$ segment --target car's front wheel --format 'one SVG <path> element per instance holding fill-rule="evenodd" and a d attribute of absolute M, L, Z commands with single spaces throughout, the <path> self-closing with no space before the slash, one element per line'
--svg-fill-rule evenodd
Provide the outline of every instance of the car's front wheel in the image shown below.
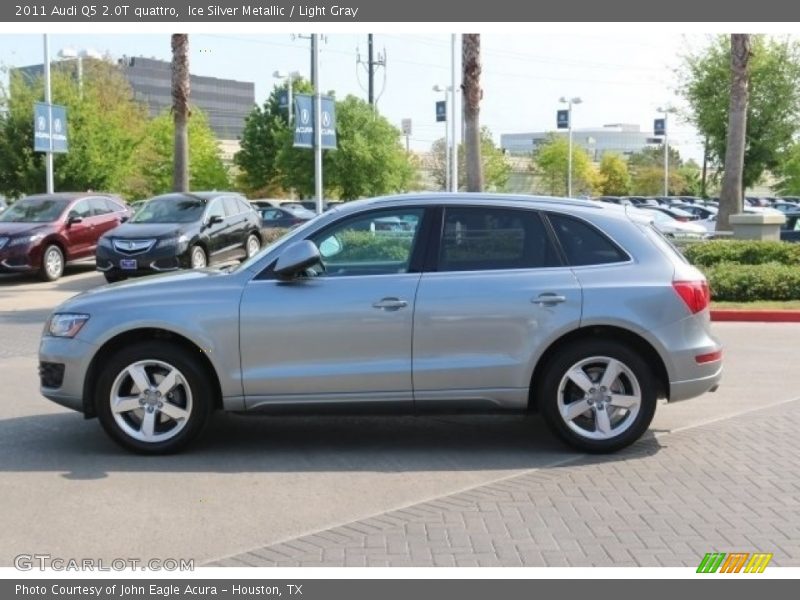
<path fill-rule="evenodd" d="M 40 269 L 40 276 L 42 280 L 51 282 L 57 280 L 63 275 L 64 269 L 64 254 L 58 246 L 54 245 L 48 245 L 42 256 L 42 263 Z"/>
<path fill-rule="evenodd" d="M 205 268 L 208 263 L 208 258 L 206 252 L 202 246 L 196 245 L 191 248 L 190 255 L 190 265 L 192 269 L 196 269 Z"/>
<path fill-rule="evenodd" d="M 651 423 L 657 403 L 657 386 L 651 370 L 646 362 L 627 345 L 612 340 L 581 340 L 564 347 L 549 361 L 536 388 L 536 396 L 539 409 L 552 431 L 573 447 L 586 452 L 599 453 L 613 452 L 629 445 L 641 437 Z"/>
<path fill-rule="evenodd" d="M 260 250 L 261 244 L 260 240 L 258 236 L 254 234 L 250 234 L 247 239 L 245 245 L 247 257 L 248 259 L 254 255 Z"/>
<path fill-rule="evenodd" d="M 145 454 L 165 454 L 178 451 L 200 434 L 207 422 L 214 403 L 212 393 L 214 387 L 203 367 L 181 347 L 170 343 L 139 342 L 123 349 L 112 356 L 104 366 L 96 388 L 95 403 L 97 415 L 102 425 L 111 438 L 126 449 Z"/>

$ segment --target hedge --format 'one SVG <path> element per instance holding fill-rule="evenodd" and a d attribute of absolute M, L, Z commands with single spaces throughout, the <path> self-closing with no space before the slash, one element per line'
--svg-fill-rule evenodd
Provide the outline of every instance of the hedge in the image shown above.
<path fill-rule="evenodd" d="M 718 240 L 712 240 L 684 246 L 681 250 L 689 262 L 697 266 L 707 267 L 727 263 L 733 263 L 741 265 L 761 265 L 769 263 L 777 263 L 785 265 L 800 265 L 800 244 L 776 241 Z"/>
<path fill-rule="evenodd" d="M 700 268 L 708 278 L 713 301 L 736 301 L 740 302 L 770 300 L 780 301 L 789 300 L 800 300 L 800 265 L 785 265 L 774 263 L 752 265 L 729 263 L 722 263 L 715 266 Z"/>

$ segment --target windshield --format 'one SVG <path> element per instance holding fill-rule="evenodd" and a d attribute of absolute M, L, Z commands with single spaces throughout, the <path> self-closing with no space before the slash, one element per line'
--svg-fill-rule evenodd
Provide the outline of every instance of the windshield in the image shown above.
<path fill-rule="evenodd" d="M 187 223 L 200 220 L 203 214 L 206 204 L 206 200 L 190 196 L 175 194 L 174 195 L 162 196 L 151 199 L 138 209 L 135 215 L 129 222 L 133 223 Z"/>
<path fill-rule="evenodd" d="M 20 200 L 13 204 L 0 215 L 0 222 L 20 222 L 43 223 L 56 221 L 63 212 L 69 203 L 69 200 L 48 198 L 29 198 Z"/>

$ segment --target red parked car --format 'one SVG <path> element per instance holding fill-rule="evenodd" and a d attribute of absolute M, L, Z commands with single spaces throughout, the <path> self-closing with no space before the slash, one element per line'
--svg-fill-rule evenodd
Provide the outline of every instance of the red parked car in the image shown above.
<path fill-rule="evenodd" d="M 100 236 L 130 218 L 132 212 L 123 200 L 113 195 L 89 192 L 78 193 L 67 192 L 29 196 L 15 202 L 0 215 L 0 272 L 37 272 L 44 281 L 54 281 L 62 275 L 66 262 L 93 257 Z"/>

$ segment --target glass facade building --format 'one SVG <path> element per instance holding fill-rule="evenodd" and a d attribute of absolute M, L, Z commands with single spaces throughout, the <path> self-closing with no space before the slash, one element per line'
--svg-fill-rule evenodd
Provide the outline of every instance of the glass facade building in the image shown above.
<path fill-rule="evenodd" d="M 572 129 L 573 146 L 584 148 L 595 162 L 600 161 L 605 153 L 614 153 L 626 156 L 640 151 L 649 146 L 661 144 L 661 138 L 656 138 L 652 133 L 640 131 L 639 125 L 627 124 L 609 124 L 601 127 Z M 509 155 L 531 155 L 552 136 L 556 136 L 566 138 L 568 134 L 567 129 L 547 132 L 513 133 L 501 134 L 501 146 Z"/>

